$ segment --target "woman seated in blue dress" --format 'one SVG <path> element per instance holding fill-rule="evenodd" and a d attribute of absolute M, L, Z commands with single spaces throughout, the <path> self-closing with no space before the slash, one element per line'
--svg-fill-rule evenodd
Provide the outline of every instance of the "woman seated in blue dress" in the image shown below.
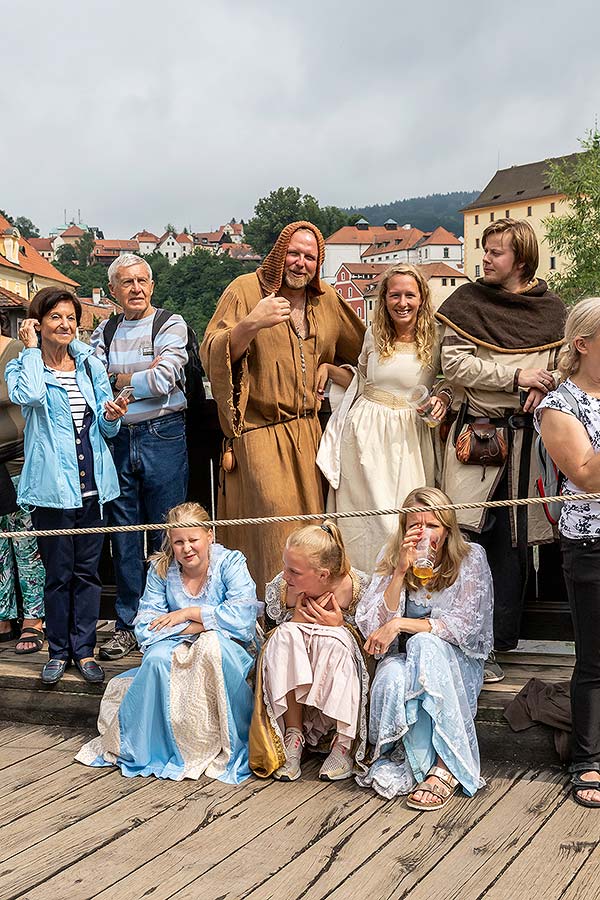
<path fill-rule="evenodd" d="M 85 745 L 75 759 L 90 766 L 118 765 L 125 776 L 148 775 L 178 780 L 206 775 L 234 785 L 249 777 L 248 754 L 248 734 L 253 705 L 253 693 L 246 680 L 254 665 L 255 632 L 257 611 L 256 590 L 242 553 L 214 543 L 206 511 L 196 503 L 183 503 L 167 513 L 167 530 L 162 550 L 153 556 L 135 624 L 135 634 L 143 655 L 141 666 L 118 675 L 109 682 L 101 704 L 98 724 L 99 736 Z M 179 523 L 199 523 L 193 527 L 168 528 Z"/>
<path fill-rule="evenodd" d="M 427 811 L 443 807 L 459 787 L 470 797 L 484 784 L 480 776 L 480 758 L 474 722 L 478 697 L 483 681 L 484 663 L 492 647 L 493 586 L 485 552 L 479 545 L 467 543 L 460 533 L 454 511 L 400 514 L 399 528 L 378 557 L 375 574 L 356 611 L 356 623 L 367 638 L 365 650 L 380 659 L 371 690 L 369 737 L 374 746 L 373 761 L 368 773 L 357 780 L 363 786 L 370 786 L 387 799 L 405 793 L 409 807 Z M 433 576 L 426 582 L 419 581 L 413 570 L 417 545 L 426 530 L 434 547 Z M 432 488 L 412 490 L 404 502 L 405 507 L 433 507 L 451 503 L 442 491 Z"/>

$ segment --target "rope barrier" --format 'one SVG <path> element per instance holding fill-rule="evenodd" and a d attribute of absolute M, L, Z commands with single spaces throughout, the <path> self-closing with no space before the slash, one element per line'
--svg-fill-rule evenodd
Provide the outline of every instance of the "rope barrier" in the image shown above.
<path fill-rule="evenodd" d="M 397 515 L 401 513 L 415 513 L 453 510 L 488 509 L 539 505 L 554 502 L 583 502 L 592 500 L 600 501 L 600 492 L 571 494 L 551 497 L 538 497 L 448 504 L 430 507 L 419 506 L 370 510 L 276 516 L 218 520 L 208 520 L 202 523 L 192 522 L 172 524 L 168 528 L 195 528 L 200 524 L 204 527 L 228 527 L 282 523 L 322 521 L 324 518 L 336 520 L 348 518 L 359 518 L 383 515 Z M 33 537 L 71 536 L 90 534 L 165 530 L 165 523 L 142 524 L 47 530 L 35 530 L 16 532 L 0 532 L 0 539 L 18 540 Z"/>

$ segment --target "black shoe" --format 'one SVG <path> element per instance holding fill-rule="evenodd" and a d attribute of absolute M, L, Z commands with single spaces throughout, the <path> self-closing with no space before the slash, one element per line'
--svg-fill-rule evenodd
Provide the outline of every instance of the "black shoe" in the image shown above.
<path fill-rule="evenodd" d="M 66 669 L 69 665 L 69 661 L 60 659 L 50 659 L 44 666 L 41 673 L 41 679 L 44 684 L 56 684 L 62 677 Z"/>
<path fill-rule="evenodd" d="M 93 660 L 89 660 L 85 662 L 75 660 L 75 666 L 86 681 L 90 683 L 102 683 L 105 678 L 105 673 L 101 666 Z"/>

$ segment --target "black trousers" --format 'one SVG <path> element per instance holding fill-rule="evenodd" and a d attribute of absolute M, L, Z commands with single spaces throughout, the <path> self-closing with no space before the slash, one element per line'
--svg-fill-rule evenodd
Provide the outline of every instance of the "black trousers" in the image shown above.
<path fill-rule="evenodd" d="M 96 629 L 100 606 L 101 584 L 98 574 L 98 567 L 104 539 L 102 534 L 38 538 L 38 546 L 46 571 L 44 598 L 46 622 L 46 630 L 50 659 L 77 660 L 93 656 L 96 640 Z M 102 524 L 97 496 L 83 500 L 82 509 L 67 509 L 37 508 L 32 511 L 33 529 L 42 530 L 98 526 Z"/>
<path fill-rule="evenodd" d="M 516 648 L 519 639 L 529 570 L 531 563 L 531 552 L 525 548 L 521 551 L 512 545 L 510 514 L 508 508 L 497 508 L 487 512 L 482 533 L 468 532 L 470 539 L 484 547 L 492 575 L 494 591 L 494 648 L 499 651 L 507 651 Z M 508 498 L 507 472 L 505 471 L 490 500 L 500 500 Z"/>
<path fill-rule="evenodd" d="M 576 660 L 571 683 L 572 731 L 572 755 L 571 772 L 581 772 L 591 770 L 600 771 L 600 539 L 573 540 L 562 537 L 561 542 L 563 568 L 574 628 Z"/>

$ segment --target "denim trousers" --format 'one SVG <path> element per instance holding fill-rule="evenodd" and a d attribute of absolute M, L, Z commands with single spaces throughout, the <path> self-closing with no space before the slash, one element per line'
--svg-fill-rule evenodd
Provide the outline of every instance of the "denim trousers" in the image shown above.
<path fill-rule="evenodd" d="M 600 538 L 576 540 L 561 537 L 563 568 L 574 627 L 576 661 L 571 681 L 572 740 L 571 772 L 579 772 L 593 770 L 600 771 Z"/>
<path fill-rule="evenodd" d="M 46 630 L 50 659 L 77 660 L 93 656 L 96 639 L 96 629 L 100 605 L 101 583 L 98 573 L 98 567 L 104 539 L 102 534 L 89 535 L 42 537 L 38 538 L 38 545 L 46 572 L 44 598 L 46 619 Z M 84 498 L 82 508 L 67 509 L 37 508 L 31 512 L 35 530 L 95 527 L 103 525 L 97 496 Z"/>
<path fill-rule="evenodd" d="M 120 496 L 109 504 L 109 517 L 111 525 L 163 522 L 169 509 L 185 501 L 188 481 L 188 463 L 185 430 L 185 417 L 183 413 L 174 414 L 131 425 L 123 425 L 111 444 L 121 491 Z M 116 630 L 133 630 L 133 624 L 145 586 L 146 570 L 143 532 L 112 534 L 111 539 L 117 589 L 116 610 Z M 163 532 L 148 532 L 148 548 L 151 553 L 160 548 Z"/>

